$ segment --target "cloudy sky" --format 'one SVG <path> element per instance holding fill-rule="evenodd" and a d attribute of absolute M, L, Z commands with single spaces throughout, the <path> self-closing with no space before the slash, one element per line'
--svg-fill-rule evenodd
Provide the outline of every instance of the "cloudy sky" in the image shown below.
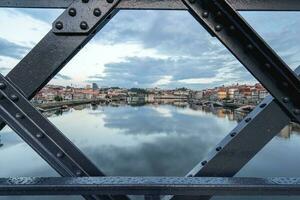
<path fill-rule="evenodd" d="M 100 31 L 90 43 L 84 47 L 51 82 L 55 84 L 82 86 L 95 81 L 100 86 L 141 87 L 157 87 L 166 88 L 187 87 L 195 89 L 200 89 L 234 83 L 251 83 L 256 82 L 251 76 L 221 44 L 217 39 L 213 38 L 185 11 L 121 11 Z M 5 75 L 33 48 L 51 28 L 51 23 L 64 11 L 60 10 L 21 9 L 3 9 L 0 12 L 0 68 L 0 72 Z M 292 12 L 241 12 L 243 16 L 284 60 L 293 70 L 300 65 L 300 25 L 300 13 Z"/>

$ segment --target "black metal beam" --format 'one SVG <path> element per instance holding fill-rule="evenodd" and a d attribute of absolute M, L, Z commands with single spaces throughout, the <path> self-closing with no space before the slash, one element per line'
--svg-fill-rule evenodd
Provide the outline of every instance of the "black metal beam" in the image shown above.
<path fill-rule="evenodd" d="M 290 122 L 290 118 L 285 113 L 275 102 L 272 97 L 268 97 L 242 121 L 216 146 L 208 156 L 191 170 L 186 176 L 189 177 L 232 177 L 237 173 L 270 141 Z M 168 200 L 168 199 L 177 200 L 207 200 L 211 198 L 211 196 L 198 197 L 180 196 L 167 196 L 163 199 Z"/>
<path fill-rule="evenodd" d="M 296 75 L 284 62 L 259 36 L 229 4 L 226 0 L 196 1 L 183 0 L 189 9 L 189 11 L 196 19 L 201 24 L 218 38 L 224 45 L 273 96 L 280 107 L 295 121 L 300 122 L 300 81 Z"/>
<path fill-rule="evenodd" d="M 50 31 L 36 47 L 8 74 L 6 78 L 0 77 L 6 86 L 2 92 L 7 92 L 8 88 L 12 89 L 14 94 L 18 94 L 18 101 L 24 103 L 20 104 L 10 104 L 9 98 L 9 94 L 3 95 L 4 98 L 1 106 L 1 122 L 2 128 L 5 124 L 4 121 L 10 125 L 19 135 L 59 173 L 63 176 L 105 176 L 102 172 L 80 152 L 78 148 L 71 143 L 67 138 L 36 110 L 32 106 L 25 98 L 31 99 L 44 85 L 48 83 L 69 60 L 100 30 L 117 12 L 114 8 L 118 2 L 116 0 L 113 4 L 107 3 L 110 7 L 106 6 L 102 11 L 101 16 L 97 17 L 99 21 L 89 28 L 92 31 L 85 35 L 75 35 L 69 34 L 61 35 L 57 35 Z M 25 124 L 18 123 L 18 122 L 12 111 L 17 112 L 22 115 L 22 120 Z M 120 197 L 106 197 L 99 197 L 102 199 L 122 199 L 127 200 L 128 198 L 124 196 Z M 98 199 L 98 197 L 85 197 L 88 199 Z"/>
<path fill-rule="evenodd" d="M 165 177 L 116 177 L 62 178 L 0 178 L 0 196 L 17 195 L 76 195 L 188 195 L 192 196 L 201 195 L 228 195 L 233 196 L 252 195 L 256 196 L 267 195 L 300 195 L 300 178 L 229 178 L 203 177 L 199 178 Z"/>
<path fill-rule="evenodd" d="M 29 101 L 0 74 L 0 118 L 4 121 L 50 165 L 54 169 L 63 176 L 105 176 L 71 141 L 70 141 L 49 121 L 37 110 L 33 107 Z M 106 200 L 113 199 L 105 196 L 99 198 Z M 85 197 L 88 199 L 98 199 L 98 197 Z M 116 198 L 119 199 L 128 199 L 125 197 L 123 198 Z"/>
<path fill-rule="evenodd" d="M 236 10 L 245 11 L 300 11 L 300 2 L 297 0 L 227 0 Z M 187 10 L 186 6 L 182 2 L 181 0 L 124 0 L 116 7 L 119 9 L 147 9 L 170 10 Z M 0 7 L 8 7 L 31 8 L 67 8 L 75 0 L 0 0 Z"/>

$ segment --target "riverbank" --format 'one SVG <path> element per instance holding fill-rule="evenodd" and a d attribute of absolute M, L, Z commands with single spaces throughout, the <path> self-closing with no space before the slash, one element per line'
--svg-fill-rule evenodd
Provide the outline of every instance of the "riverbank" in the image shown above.
<path fill-rule="evenodd" d="M 42 111 L 47 111 L 59 109 L 64 108 L 69 106 L 73 106 L 85 104 L 98 103 L 105 102 L 102 100 L 71 100 L 69 101 L 60 101 L 56 102 L 38 103 L 33 103 L 34 106 L 38 109 Z"/>

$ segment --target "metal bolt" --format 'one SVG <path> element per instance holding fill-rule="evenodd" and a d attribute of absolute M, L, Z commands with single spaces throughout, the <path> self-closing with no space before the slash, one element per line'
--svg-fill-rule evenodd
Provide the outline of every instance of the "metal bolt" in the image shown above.
<path fill-rule="evenodd" d="M 11 100 L 15 102 L 19 100 L 19 97 L 13 94 L 10 96 Z"/>
<path fill-rule="evenodd" d="M 24 117 L 24 115 L 20 113 L 16 113 L 15 117 L 18 119 L 23 119 Z"/>
<path fill-rule="evenodd" d="M 201 162 L 202 166 L 203 166 L 207 164 L 207 161 L 203 161 Z"/>
<path fill-rule="evenodd" d="M 260 105 L 260 108 L 263 108 L 268 104 L 264 103 Z"/>
<path fill-rule="evenodd" d="M 88 29 L 88 25 L 87 22 L 83 21 L 80 23 L 80 28 L 83 30 L 87 30 Z"/>
<path fill-rule="evenodd" d="M 69 15 L 73 17 L 76 16 L 77 13 L 75 8 L 70 8 L 68 14 L 69 12 Z"/>
<path fill-rule="evenodd" d="M 82 171 L 81 170 L 77 170 L 76 172 L 76 176 L 81 176 L 82 175 Z"/>
<path fill-rule="evenodd" d="M 191 174 L 186 177 L 193 177 L 193 175 Z"/>
<path fill-rule="evenodd" d="M 209 12 L 208 11 L 204 11 L 202 14 L 202 15 L 204 18 L 208 18 L 209 16 Z"/>
<path fill-rule="evenodd" d="M 82 0 L 82 3 L 88 3 L 90 1 L 88 0 Z"/>
<path fill-rule="evenodd" d="M 218 16 L 216 17 L 221 17 L 222 16 L 222 12 L 220 11 L 218 11 L 216 15 Z"/>
<path fill-rule="evenodd" d="M 253 45 L 249 44 L 246 46 L 247 50 L 251 50 L 249 51 L 253 50 Z"/>
<path fill-rule="evenodd" d="M 0 88 L 1 90 L 6 88 L 6 84 L 2 82 L 0 82 Z"/>
<path fill-rule="evenodd" d="M 60 21 L 58 21 L 58 23 L 57 21 L 55 25 L 56 29 L 60 30 L 63 29 L 63 23 Z"/>
<path fill-rule="evenodd" d="M 220 152 L 218 151 L 221 151 L 222 147 L 218 147 L 217 146 L 216 151 Z"/>
<path fill-rule="evenodd" d="M 93 14 L 95 15 L 93 16 L 99 17 L 101 14 L 101 10 L 99 8 L 95 8 Z"/>
<path fill-rule="evenodd" d="M 246 124 L 247 123 L 251 121 L 253 119 L 249 118 L 246 118 L 248 119 L 245 119 Z"/>
<path fill-rule="evenodd" d="M 284 97 L 283 100 L 284 103 L 288 103 L 289 102 L 289 98 L 288 97 Z"/>
<path fill-rule="evenodd" d="M 230 31 L 232 32 L 236 30 L 235 26 L 234 25 L 230 25 L 229 28 Z"/>
<path fill-rule="evenodd" d="M 215 26 L 215 31 L 219 32 L 220 31 L 222 30 L 222 25 L 218 24 Z"/>
<path fill-rule="evenodd" d="M 271 68 L 271 65 L 268 63 L 267 64 L 266 62 L 265 67 L 269 69 Z"/>
<path fill-rule="evenodd" d="M 62 158 L 64 156 L 63 152 L 59 152 L 55 155 L 59 158 Z"/>
<path fill-rule="evenodd" d="M 230 134 L 231 137 L 235 137 L 237 133 L 235 132 L 234 132 Z"/>
<path fill-rule="evenodd" d="M 295 115 L 299 115 L 300 114 L 300 110 L 298 109 L 294 109 L 294 113 Z"/>
<path fill-rule="evenodd" d="M 43 138 L 45 136 L 41 133 L 39 133 L 35 135 L 37 136 L 35 137 L 39 138 Z"/>
<path fill-rule="evenodd" d="M 107 3 L 113 3 L 115 1 L 113 0 L 107 0 Z"/>

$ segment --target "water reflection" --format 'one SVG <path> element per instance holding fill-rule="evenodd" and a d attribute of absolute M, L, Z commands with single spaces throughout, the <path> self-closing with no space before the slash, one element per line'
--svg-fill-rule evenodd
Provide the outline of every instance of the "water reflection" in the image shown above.
<path fill-rule="evenodd" d="M 201 107 L 185 104 L 175 105 L 164 105 L 158 104 L 133 106 L 120 104 L 106 106 L 88 105 L 77 106 L 73 108 L 45 113 L 47 117 L 99 167 L 104 172 L 109 175 L 150 176 L 183 176 L 207 154 L 230 130 L 236 126 L 237 122 L 243 118 L 243 114 L 220 108 Z M 297 126 L 290 126 L 285 129 L 252 160 L 241 171 L 238 176 L 300 176 L 298 169 L 300 163 L 296 161 L 300 150 L 299 145 L 299 138 Z M 1 166 L 0 176 L 59 176 L 51 168 L 18 137 L 7 127 L 1 134 L 1 141 L 3 145 L 0 149 Z M 288 166 L 289 170 L 284 170 L 278 160 L 282 160 L 286 163 L 296 163 Z M 7 198 L 1 197 L 0 199 L 16 199 L 12 197 Z"/>

